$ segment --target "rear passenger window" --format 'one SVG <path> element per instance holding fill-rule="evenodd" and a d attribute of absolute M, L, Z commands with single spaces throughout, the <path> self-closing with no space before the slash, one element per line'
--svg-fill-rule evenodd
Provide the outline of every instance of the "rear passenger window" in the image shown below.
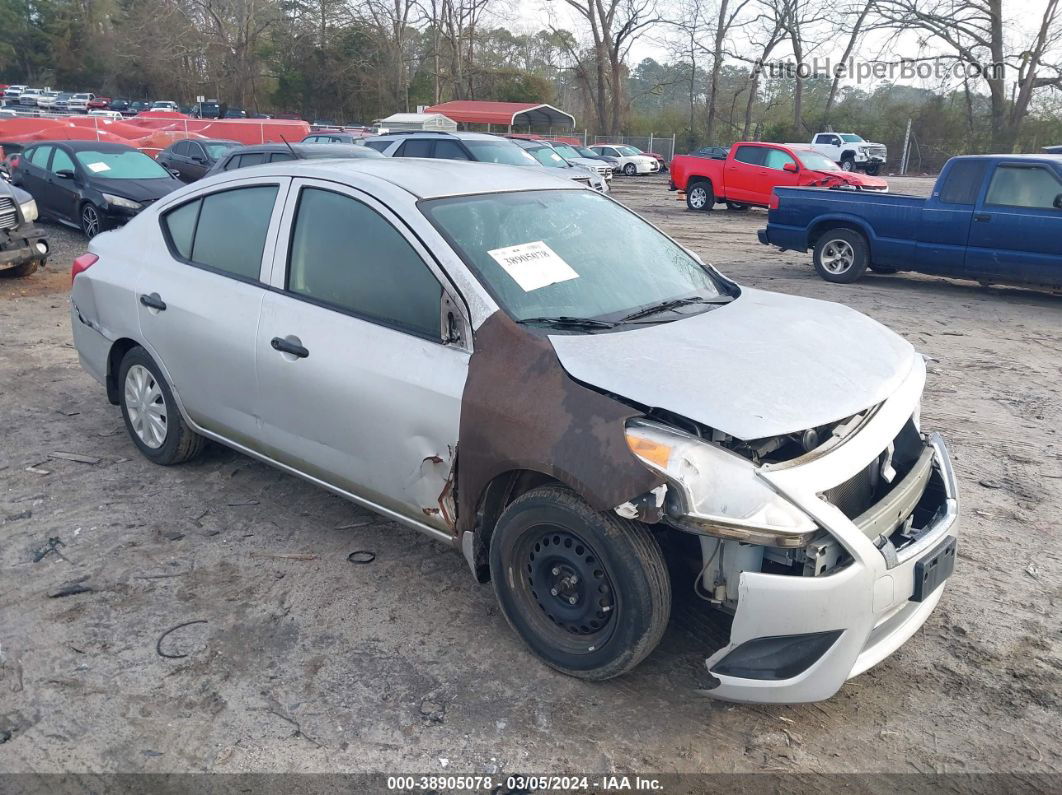
<path fill-rule="evenodd" d="M 259 152 L 255 153 L 249 153 L 241 155 L 240 156 L 239 168 L 247 167 L 262 164 L 265 162 L 266 157 L 265 153 Z"/>
<path fill-rule="evenodd" d="M 406 141 L 398 151 L 395 156 L 404 157 L 431 157 L 431 153 L 433 141 L 429 139 L 416 139 Z"/>
<path fill-rule="evenodd" d="M 436 141 L 434 153 L 435 158 L 459 160 L 469 160 L 470 158 L 461 145 L 454 141 L 446 140 Z"/>
<path fill-rule="evenodd" d="M 953 163 L 946 180 L 940 192 L 940 199 L 941 203 L 975 205 L 981 187 L 987 166 L 985 161 L 960 161 Z"/>
<path fill-rule="evenodd" d="M 32 150 L 28 158 L 29 162 L 36 166 L 43 168 L 47 168 L 48 159 L 52 151 L 53 147 L 49 146 L 39 146 Z"/>
<path fill-rule="evenodd" d="M 764 154 L 767 150 L 763 147 L 747 146 L 742 146 L 737 149 L 734 159 L 739 162 L 755 165 L 762 165 L 764 158 Z"/>
<path fill-rule="evenodd" d="M 301 194 L 292 235 L 286 288 L 294 293 L 374 321 L 435 340 L 440 339 L 440 315 L 441 285 L 417 253 L 393 225 L 368 206 L 347 196 L 321 189 L 305 188 Z"/>
<path fill-rule="evenodd" d="M 278 190 L 277 186 L 253 186 L 214 193 L 165 213 L 163 223 L 174 251 L 180 258 L 239 278 L 258 281 L 266 235 L 273 211 Z"/>

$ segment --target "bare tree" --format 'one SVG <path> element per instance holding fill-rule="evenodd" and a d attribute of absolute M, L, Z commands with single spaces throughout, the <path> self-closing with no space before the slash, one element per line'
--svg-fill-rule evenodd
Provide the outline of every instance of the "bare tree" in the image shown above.
<path fill-rule="evenodd" d="M 1062 34 L 1062 13 L 1059 0 L 1047 0 L 1032 34 L 1024 34 L 1018 25 L 1008 27 L 1004 21 L 1003 0 L 876 0 L 876 11 L 881 24 L 900 32 L 914 31 L 919 37 L 920 46 L 944 49 L 943 58 L 979 75 L 988 89 L 991 106 L 991 144 L 995 151 L 1008 152 L 1013 150 L 1034 94 L 1044 87 L 1062 88 L 1062 60 L 1057 51 Z M 1007 69 L 1014 71 L 1015 77 L 1008 97 Z"/>
<path fill-rule="evenodd" d="M 868 15 L 877 0 L 863 0 L 862 4 L 858 9 L 858 13 L 853 14 L 854 18 L 848 30 L 849 36 L 846 47 L 840 59 L 840 64 L 846 64 L 852 55 L 857 44 L 866 31 L 865 25 Z M 824 120 L 828 122 L 830 113 L 834 104 L 842 76 L 842 71 L 836 70 L 831 85 L 824 112 Z"/>

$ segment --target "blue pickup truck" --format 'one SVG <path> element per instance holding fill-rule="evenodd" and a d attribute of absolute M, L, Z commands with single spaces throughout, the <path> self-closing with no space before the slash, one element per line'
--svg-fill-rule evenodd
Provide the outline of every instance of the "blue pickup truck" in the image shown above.
<path fill-rule="evenodd" d="M 1062 287 L 1062 154 L 959 156 L 948 160 L 929 198 L 891 194 L 799 188 L 776 188 L 766 227 L 758 232 L 760 242 L 786 250 L 805 251 L 812 248 L 815 269 L 824 280 L 840 283 L 853 283 L 868 270 L 886 273 L 909 271 L 988 282 Z"/>

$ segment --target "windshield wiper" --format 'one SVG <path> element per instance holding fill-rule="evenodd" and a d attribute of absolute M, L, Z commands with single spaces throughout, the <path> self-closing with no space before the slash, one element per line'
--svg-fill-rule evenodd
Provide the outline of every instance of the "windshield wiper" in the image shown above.
<path fill-rule="evenodd" d="M 720 295 L 714 298 L 691 297 L 667 300 L 636 311 L 623 317 L 620 322 L 632 321 L 662 312 L 676 309 L 680 307 L 692 304 L 723 304 L 728 303 L 732 300 L 731 296 Z"/>
<path fill-rule="evenodd" d="M 551 317 L 547 316 L 545 317 L 535 317 L 518 320 L 517 322 L 521 324 L 538 324 L 559 327 L 605 329 L 614 328 L 615 323 L 588 318 L 568 316 L 559 316 Z"/>

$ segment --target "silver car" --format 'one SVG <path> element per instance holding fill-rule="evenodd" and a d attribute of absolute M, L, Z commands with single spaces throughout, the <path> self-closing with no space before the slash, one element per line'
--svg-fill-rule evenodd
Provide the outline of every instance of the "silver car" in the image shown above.
<path fill-rule="evenodd" d="M 96 236 L 73 267 L 71 321 L 79 359 L 119 407 L 133 443 L 150 460 L 164 466 L 188 461 L 211 439 L 276 466 L 459 549 L 479 581 L 491 581 L 505 618 L 538 657 L 558 670 L 587 679 L 606 679 L 632 669 L 657 646 L 669 619 L 673 582 L 733 617 L 728 644 L 707 654 L 706 687 L 725 700 L 784 702 L 822 700 L 900 647 L 930 616 L 954 564 L 958 496 L 948 454 L 940 437 L 921 431 L 919 406 L 927 371 L 921 357 L 898 335 L 844 306 L 739 287 L 616 201 L 543 170 L 442 160 L 285 161 L 221 174 L 166 195 L 120 229 Z"/>

